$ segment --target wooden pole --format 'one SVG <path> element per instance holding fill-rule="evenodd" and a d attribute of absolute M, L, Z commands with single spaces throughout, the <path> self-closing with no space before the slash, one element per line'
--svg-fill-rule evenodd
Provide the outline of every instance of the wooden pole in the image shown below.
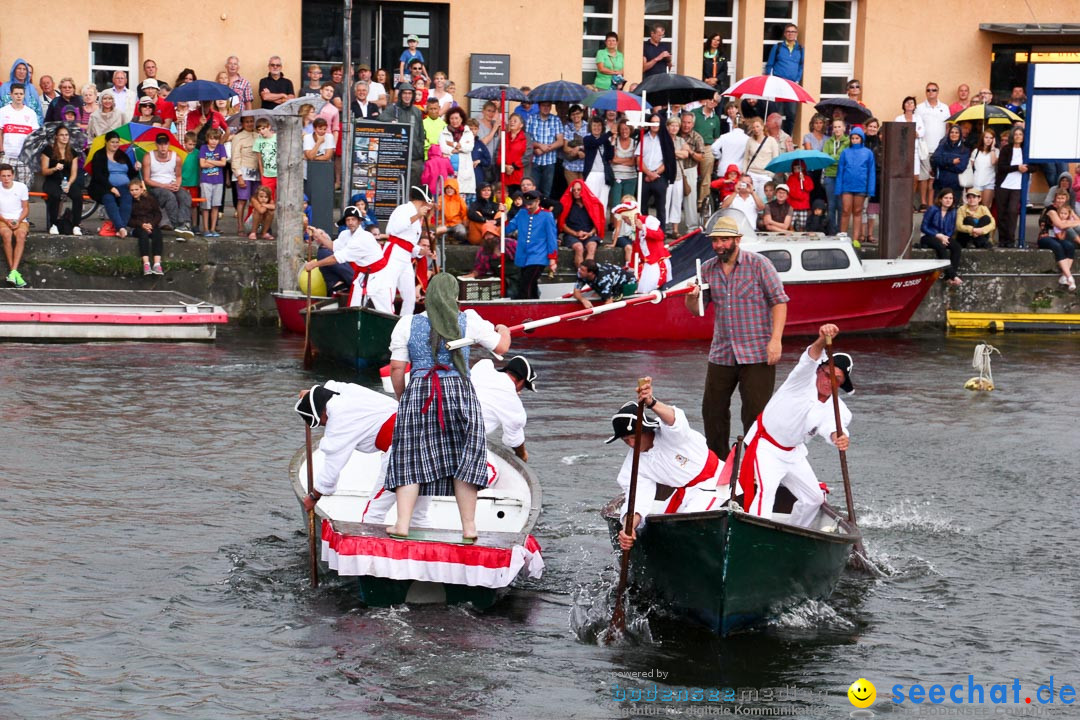
<path fill-rule="evenodd" d="M 640 400 L 637 404 L 634 432 L 635 441 L 634 446 L 627 509 L 623 524 L 623 534 L 634 535 L 636 525 L 634 521 L 635 511 L 635 500 L 640 457 L 644 408 L 644 400 Z M 616 587 L 615 604 L 610 626 L 612 631 L 625 631 L 625 614 L 623 598 L 627 583 L 630 550 L 623 550 L 621 559 L 619 580 Z"/>
<path fill-rule="evenodd" d="M 316 535 L 316 515 L 313 507 L 307 514 L 307 518 L 309 542 L 309 551 L 311 582 L 311 587 L 318 588 L 318 558 L 317 551 L 318 541 Z M 306 454 L 307 486 L 309 495 L 314 491 L 312 438 L 310 426 L 305 426 L 306 442 Z"/>
<path fill-rule="evenodd" d="M 307 271 L 306 294 L 305 323 L 303 366 L 304 370 L 310 370 L 314 362 L 314 355 L 310 339 L 310 320 L 312 309 L 312 270 Z M 311 253 L 309 242 L 307 256 L 309 261 Z"/>
<path fill-rule="evenodd" d="M 302 136 L 301 118 L 297 115 L 289 115 L 271 119 L 277 120 L 278 178 L 276 195 L 278 286 L 280 291 L 292 291 L 296 286 L 296 279 L 304 260 L 302 214 L 303 178 Z"/>
<path fill-rule="evenodd" d="M 837 438 L 842 434 L 842 426 L 837 383 L 835 376 L 835 367 L 832 349 L 832 336 L 826 336 L 826 351 L 827 355 L 835 423 Z M 839 449 L 839 456 L 844 486 L 848 520 L 854 530 L 858 531 L 849 472 L 846 457 L 846 451 Z M 853 563 L 858 569 L 880 576 L 884 574 L 869 561 L 861 537 L 854 543 L 853 554 Z"/>
<path fill-rule="evenodd" d="M 500 211 L 500 297 L 506 297 L 506 281 L 505 277 L 506 269 L 506 237 L 505 233 L 506 217 L 506 193 L 505 182 L 500 181 L 500 192 L 501 198 Z M 500 180 L 505 167 L 506 155 L 506 118 L 505 113 L 506 93 L 505 86 L 501 91 L 500 114 Z"/>
<path fill-rule="evenodd" d="M 354 96 L 354 84 L 352 72 L 352 20 L 353 0 L 344 0 L 343 27 L 343 70 L 344 84 L 342 102 L 341 143 L 342 151 L 342 175 L 341 179 L 342 193 L 342 207 L 347 207 L 352 193 L 352 142 L 353 136 L 351 102 Z"/>

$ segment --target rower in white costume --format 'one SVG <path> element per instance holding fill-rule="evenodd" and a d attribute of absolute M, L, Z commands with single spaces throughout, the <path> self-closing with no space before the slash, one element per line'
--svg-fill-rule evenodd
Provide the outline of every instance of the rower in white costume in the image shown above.
<path fill-rule="evenodd" d="M 302 392 L 295 409 L 312 428 L 325 426 L 324 434 L 318 447 L 324 456 L 324 461 L 314 478 L 314 492 L 304 498 L 305 508 L 311 509 L 323 495 L 332 495 L 336 492 L 340 473 L 349 460 L 354 450 L 365 453 L 382 452 L 382 464 L 376 490 L 381 489 L 388 450 L 392 441 L 398 403 L 388 395 L 354 384 L 329 381 Z M 422 522 L 426 519 L 427 503 L 418 503 L 413 519 Z M 387 493 L 390 497 L 389 507 L 393 505 L 393 493 Z"/>
<path fill-rule="evenodd" d="M 784 485 L 797 499 L 790 515 L 790 524 L 806 528 L 813 523 L 824 500 L 824 493 L 807 458 L 806 442 L 817 434 L 845 452 L 849 446 L 848 427 L 853 415 L 843 401 L 839 401 L 842 432 L 837 436 L 828 364 L 822 362 L 827 337 L 833 337 L 840 331 L 834 324 L 824 324 L 819 330 L 819 336 L 806 350 L 781 387 L 777 389 L 761 414 L 748 430 L 746 450 L 740 465 L 739 482 L 744 491 L 743 507 L 750 513 L 771 519 L 776 494 L 780 485 Z M 850 394 L 853 389 L 850 373 L 853 364 L 850 355 L 838 353 L 834 355 L 837 386 Z"/>
<path fill-rule="evenodd" d="M 704 435 L 691 428 L 682 409 L 658 401 L 653 395 L 651 378 L 644 378 L 638 388 L 638 400 L 646 402 L 644 406 L 657 415 L 655 419 L 643 414 L 640 458 L 635 499 L 634 535 L 628 537 L 620 529 L 619 540 L 624 550 L 633 545 L 637 529 L 641 528 L 652 508 L 658 484 L 677 488 L 665 503 L 663 513 L 696 512 L 717 509 L 727 498 L 726 494 L 717 492 L 717 481 L 721 474 L 722 464 L 714 453 L 708 449 Z M 637 403 L 628 402 L 612 418 L 614 433 L 607 443 L 622 439 L 630 448 L 619 472 L 618 482 L 626 494 L 619 516 L 626 515 L 632 467 Z"/>
<path fill-rule="evenodd" d="M 419 244 L 423 222 L 432 209 L 431 200 L 423 188 L 414 185 L 410 192 L 410 201 L 397 207 L 387 221 L 386 232 L 389 237 L 384 248 L 386 260 L 385 267 L 373 273 L 368 281 L 367 293 L 375 309 L 393 314 L 395 294 L 400 293 L 402 299 L 401 316 L 414 314 L 416 299 L 415 275 L 412 259 L 421 255 Z"/>
<path fill-rule="evenodd" d="M 501 441 L 504 446 L 512 449 L 521 460 L 527 462 L 528 455 L 525 445 L 525 428 L 527 417 L 519 393 L 526 388 L 534 392 L 537 376 L 528 360 L 521 356 L 515 356 L 502 368 L 496 369 L 491 359 L 480 360 L 471 368 L 470 377 L 481 406 L 486 431 L 489 435 L 501 429 Z"/>
<path fill-rule="evenodd" d="M 490 359 L 481 360 L 471 368 L 470 377 L 481 405 L 486 435 L 502 430 L 502 443 L 513 451 L 522 461 L 527 462 L 528 454 L 525 445 L 525 428 L 527 417 L 519 395 L 524 388 L 534 391 L 537 375 L 526 358 L 516 355 L 502 368 L 496 368 Z M 372 493 L 362 517 L 362 522 L 382 523 L 396 500 L 395 494 L 383 488 L 386 460 L 390 455 L 385 452 L 379 480 Z M 420 496 L 417 501 L 412 524 L 419 518 L 421 527 L 431 498 Z M 379 395 L 383 400 L 393 403 L 396 412 L 397 403 L 385 396 Z M 390 419 L 390 433 L 392 437 L 393 423 Z"/>
<path fill-rule="evenodd" d="M 304 265 L 305 270 L 341 263 L 349 263 L 354 271 L 354 279 L 349 291 L 348 306 L 360 306 L 364 304 L 366 289 L 372 274 L 385 266 L 384 250 L 379 245 L 375 237 L 361 227 L 361 214 L 355 206 L 348 206 L 344 211 L 339 224 L 347 226 L 332 243 L 333 254 L 322 259 L 309 261 Z M 324 246 L 329 238 L 322 231 L 313 229 L 311 234 Z"/>

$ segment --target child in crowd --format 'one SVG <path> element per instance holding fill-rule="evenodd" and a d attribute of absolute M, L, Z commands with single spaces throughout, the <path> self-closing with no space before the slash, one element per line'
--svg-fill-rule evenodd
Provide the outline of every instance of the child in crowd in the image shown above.
<path fill-rule="evenodd" d="M 217 224 L 219 213 L 218 207 L 223 200 L 224 176 L 223 169 L 227 162 L 224 148 L 219 144 L 223 133 L 215 127 L 206 133 L 206 144 L 199 148 L 199 158 L 200 174 L 199 183 L 200 193 L 205 202 L 201 212 L 205 237 L 218 237 Z"/>
<path fill-rule="evenodd" d="M 420 182 L 431 189 L 433 193 L 438 193 L 441 186 L 440 181 L 444 183 L 446 179 L 454 177 L 455 173 L 449 160 L 442 155 L 441 147 L 437 144 L 433 144 L 429 149 L 429 159 L 425 162 Z"/>
<path fill-rule="evenodd" d="M 257 121 L 256 129 L 259 136 L 256 140 L 253 149 L 258 155 L 258 162 L 261 185 L 269 189 L 272 198 L 276 197 L 276 183 L 278 170 L 277 165 L 277 140 L 272 123 L 269 119 L 264 117 Z"/>
<path fill-rule="evenodd" d="M 817 199 L 812 202 L 810 214 L 806 227 L 806 232 L 815 232 L 826 233 L 828 220 L 826 214 L 827 205 L 825 200 Z"/>
<path fill-rule="evenodd" d="M 615 230 L 613 234 L 613 241 L 609 247 L 616 248 L 623 248 L 624 252 L 624 266 L 630 268 L 633 250 L 633 244 L 634 228 L 623 221 L 622 216 L 616 216 L 616 223 Z M 624 194 L 620 200 L 621 203 L 636 202 L 636 196 L 632 194 Z M 738 175 L 738 168 L 734 166 L 731 167 L 735 167 L 736 173 Z"/>
<path fill-rule="evenodd" d="M 187 190 L 193 199 L 199 196 L 199 176 L 200 172 L 199 155 L 197 151 L 197 131 L 186 131 L 183 136 L 184 148 L 187 154 L 182 165 L 181 183 L 183 188 Z M 178 240 L 183 241 L 187 239 L 179 235 Z M 186 108 L 185 103 L 180 103 L 180 107 Z M 193 208 L 196 203 L 192 203 Z M 182 112 L 187 113 L 186 109 Z"/>
<path fill-rule="evenodd" d="M 139 250 L 143 261 L 143 275 L 164 275 L 161 260 L 163 241 L 161 228 L 162 214 L 157 200 L 148 192 L 142 180 L 137 179 L 130 182 L 129 188 L 132 198 L 131 212 L 128 224 L 138 241 Z M 151 255 L 154 259 L 151 267 Z"/>
<path fill-rule="evenodd" d="M 271 190 L 265 185 L 260 185 L 250 200 L 250 204 L 252 211 L 252 220 L 251 231 L 248 237 L 251 241 L 257 239 L 261 230 L 263 239 L 270 240 L 274 239 L 270 232 L 276 208 Z"/>
<path fill-rule="evenodd" d="M 793 210 L 792 229 L 797 232 L 806 232 L 810 208 L 810 194 L 814 188 L 814 182 L 806 171 L 805 164 L 802 160 L 797 160 L 792 163 L 792 172 L 788 177 L 786 183 L 789 189 L 788 201 Z"/>
<path fill-rule="evenodd" d="M 736 185 L 740 176 L 740 170 L 738 165 L 730 164 L 727 169 L 723 177 L 715 179 L 711 183 L 712 189 L 718 192 L 720 203 L 723 203 L 724 199 L 736 191 Z"/>
<path fill-rule="evenodd" d="M 409 35 L 407 39 L 407 47 L 402 53 L 399 59 L 399 70 L 398 74 L 401 79 L 406 79 L 406 68 L 410 68 L 415 61 L 422 63 L 426 62 L 422 53 L 419 49 L 419 38 L 415 35 Z"/>

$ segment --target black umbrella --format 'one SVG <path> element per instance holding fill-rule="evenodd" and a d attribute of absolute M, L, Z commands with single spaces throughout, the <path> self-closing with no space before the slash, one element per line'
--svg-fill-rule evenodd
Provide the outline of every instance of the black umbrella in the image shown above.
<path fill-rule="evenodd" d="M 528 93 L 527 102 L 533 103 L 544 102 L 555 102 L 578 103 L 588 95 L 588 91 L 583 85 L 562 80 L 540 84 Z"/>
<path fill-rule="evenodd" d="M 527 97 L 521 90 L 516 87 L 507 85 L 487 85 L 475 88 L 466 93 L 466 97 L 473 99 L 477 99 L 498 101 L 503 99 L 503 94 L 505 91 L 505 101 L 527 102 Z"/>
<path fill-rule="evenodd" d="M 648 101 L 653 104 L 681 104 L 713 98 L 717 92 L 715 88 L 696 78 L 672 73 L 649 76 L 634 88 L 630 93 L 641 96 L 644 91 Z"/>
<path fill-rule="evenodd" d="M 862 124 L 874 116 L 870 109 L 848 98 L 832 98 L 820 102 L 814 106 L 816 110 L 831 121 L 834 110 L 839 109 L 844 112 L 845 123 L 854 124 Z"/>
<path fill-rule="evenodd" d="M 26 136 L 19 158 L 19 162 L 32 168 L 36 174 L 39 170 L 39 158 L 46 148 L 52 145 L 56 131 L 62 125 L 69 129 L 70 137 L 69 143 L 72 149 L 77 155 L 83 155 L 88 144 L 88 139 L 85 131 L 75 122 L 47 122 Z"/>

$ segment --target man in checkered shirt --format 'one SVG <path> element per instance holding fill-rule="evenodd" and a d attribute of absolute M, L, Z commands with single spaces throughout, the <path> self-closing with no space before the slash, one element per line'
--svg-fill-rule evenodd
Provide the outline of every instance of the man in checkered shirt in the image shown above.
<path fill-rule="evenodd" d="M 718 220 L 710 234 L 715 256 L 702 264 L 702 278 L 708 285 L 705 303 L 712 302 L 715 306 L 714 332 L 710 350 L 702 410 L 707 446 L 720 457 L 726 457 L 730 438 L 730 400 L 737 386 L 740 392 L 742 425 L 744 435 L 772 396 L 776 375 L 776 366 L 781 354 L 781 339 L 786 320 L 788 298 L 775 268 L 769 260 L 755 253 L 740 249 L 741 232 L 735 219 L 724 217 Z M 694 315 L 698 314 L 699 288 L 686 296 L 686 306 Z"/>
<path fill-rule="evenodd" d="M 558 149 L 564 146 L 563 125 L 557 115 L 552 114 L 552 102 L 539 102 L 539 114 L 528 118 L 526 128 L 526 134 L 533 148 L 532 177 L 540 193 L 546 197 L 550 196 L 555 172 Z"/>

